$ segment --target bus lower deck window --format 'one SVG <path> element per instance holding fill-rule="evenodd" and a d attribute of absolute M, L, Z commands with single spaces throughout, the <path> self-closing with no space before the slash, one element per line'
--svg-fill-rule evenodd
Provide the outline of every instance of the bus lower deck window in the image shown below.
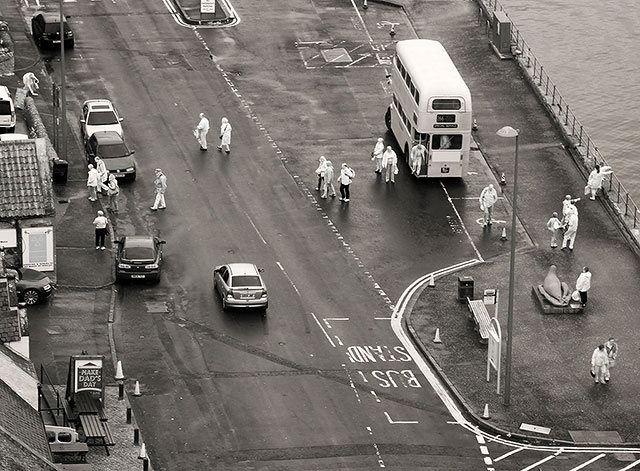
<path fill-rule="evenodd" d="M 457 99 L 433 99 L 432 104 L 432 110 L 460 110 L 462 106 L 461 100 Z"/>
<path fill-rule="evenodd" d="M 432 141 L 431 149 L 435 150 L 458 150 L 462 149 L 462 135 L 434 135 Z"/>

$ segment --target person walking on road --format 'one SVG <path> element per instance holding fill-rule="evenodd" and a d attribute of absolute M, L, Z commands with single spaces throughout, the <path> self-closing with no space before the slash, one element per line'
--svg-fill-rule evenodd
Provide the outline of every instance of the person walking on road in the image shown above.
<path fill-rule="evenodd" d="M 346 163 L 343 163 L 341 168 L 340 173 L 338 180 L 340 184 L 340 191 L 341 195 L 340 200 L 346 202 L 350 202 L 350 186 L 355 176 L 355 171 L 349 167 Z"/>
<path fill-rule="evenodd" d="M 551 248 L 557 248 L 561 232 L 562 224 L 558 217 L 558 213 L 553 211 L 552 217 L 548 220 L 547 225 L 548 230 L 552 232 L 551 242 L 550 244 Z"/>
<path fill-rule="evenodd" d="M 591 374 L 595 379 L 596 384 L 601 382 L 603 383 L 607 382 L 606 379 L 609 363 L 609 358 L 607 355 L 604 344 L 600 344 L 594 351 L 592 355 L 591 362 Z"/>
<path fill-rule="evenodd" d="M 583 307 L 586 306 L 588 298 L 587 293 L 590 288 L 591 279 L 592 275 L 588 267 L 585 266 L 577 279 L 576 284 L 576 289 L 580 296 L 580 300 Z"/>
<path fill-rule="evenodd" d="M 95 238 L 96 250 L 105 250 L 105 239 L 107 232 L 108 219 L 104 215 L 103 211 L 99 210 L 97 213 L 97 217 L 94 219 L 93 224 L 95 228 Z"/>
<path fill-rule="evenodd" d="M 324 187 L 325 174 L 327 165 L 325 156 L 320 156 L 318 166 L 315 172 L 318 177 L 318 181 L 317 186 L 315 189 L 317 191 L 321 191 Z"/>
<path fill-rule="evenodd" d="M 102 190 L 106 183 L 108 179 L 109 173 L 104 162 L 100 157 L 96 156 L 95 161 L 96 170 L 98 174 L 98 180 L 97 193 L 102 193 Z"/>
<path fill-rule="evenodd" d="M 221 121 L 220 134 L 221 143 L 218 147 L 219 150 L 224 150 L 227 154 L 230 153 L 231 134 L 232 128 L 227 118 L 223 117 Z"/>
<path fill-rule="evenodd" d="M 618 346 L 616 342 L 614 337 L 610 337 L 608 341 L 605 344 L 605 350 L 608 357 L 609 363 L 605 377 L 605 382 L 609 383 L 610 377 L 610 373 L 611 369 L 615 366 L 618 352 Z"/>
<path fill-rule="evenodd" d="M 106 186 L 106 190 L 108 198 L 109 208 L 113 213 L 117 213 L 119 209 L 118 207 L 118 203 L 119 185 L 115 176 L 115 175 L 111 174 L 108 181 Z"/>
<path fill-rule="evenodd" d="M 200 120 L 194 130 L 194 135 L 198 141 L 200 146 L 200 151 L 207 151 L 207 142 L 206 137 L 210 127 L 209 121 L 207 117 L 206 117 L 204 113 L 199 113 Z"/>
<path fill-rule="evenodd" d="M 156 168 L 155 173 L 156 177 L 154 181 L 155 200 L 153 206 L 151 206 L 151 210 L 166 209 L 165 197 L 165 193 L 167 188 L 167 184 L 166 177 L 160 168 Z"/>
<path fill-rule="evenodd" d="M 88 199 L 91 201 L 97 201 L 97 189 L 99 181 L 99 175 L 97 171 L 92 164 L 88 164 L 88 171 L 87 184 L 89 195 Z"/>
<path fill-rule="evenodd" d="M 326 160 L 323 188 L 321 198 L 326 200 L 327 196 L 335 197 L 336 193 L 335 188 L 333 184 L 334 173 L 334 169 L 331 161 Z"/>
<path fill-rule="evenodd" d="M 385 180 L 387 184 L 390 181 L 395 184 L 395 176 L 398 172 L 397 161 L 397 156 L 395 152 L 391 146 L 387 146 L 387 147 L 383 154 L 382 159 L 382 165 L 385 170 Z"/>
<path fill-rule="evenodd" d="M 379 137 L 377 141 L 371 154 L 371 161 L 375 160 L 376 166 L 375 174 L 381 174 L 383 169 L 382 160 L 383 153 L 385 149 L 384 141 L 382 137 Z"/>
<path fill-rule="evenodd" d="M 577 210 L 575 211 L 571 211 L 566 217 L 566 222 L 563 227 L 565 228 L 561 250 L 563 251 L 568 248 L 571 251 L 573 251 L 575 239 L 576 237 L 579 219 L 578 218 Z"/>
<path fill-rule="evenodd" d="M 586 195 L 588 190 L 591 193 L 590 200 L 595 200 L 596 198 L 597 191 L 602 189 L 604 179 L 608 175 L 613 173 L 610 166 L 605 166 L 595 165 L 594 170 L 590 174 L 588 178 L 587 186 L 585 188 L 585 193 Z"/>
<path fill-rule="evenodd" d="M 492 223 L 492 209 L 498 199 L 498 196 L 493 184 L 489 184 L 488 186 L 483 189 L 481 193 L 479 198 L 480 208 L 484 213 L 484 226 L 491 225 Z"/>
<path fill-rule="evenodd" d="M 566 224 L 568 221 L 568 216 L 572 213 L 578 214 L 578 210 L 574 203 L 580 201 L 580 198 L 576 198 L 572 199 L 570 195 L 566 195 L 563 204 L 562 215 L 563 213 L 563 224 Z"/>
<path fill-rule="evenodd" d="M 420 141 L 411 149 L 410 159 L 412 172 L 414 176 L 419 176 L 423 165 L 426 165 L 427 154 L 427 150 L 425 146 Z"/>

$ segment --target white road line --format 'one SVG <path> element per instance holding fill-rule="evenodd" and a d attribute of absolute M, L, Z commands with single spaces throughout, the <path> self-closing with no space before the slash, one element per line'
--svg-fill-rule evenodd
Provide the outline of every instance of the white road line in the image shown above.
<path fill-rule="evenodd" d="M 416 421 L 396 421 L 392 420 L 389 414 L 385 410 L 384 414 L 390 424 L 417 424 L 420 422 Z"/>
<path fill-rule="evenodd" d="M 277 262 L 278 267 L 279 267 L 285 276 L 292 286 L 295 291 L 300 298 L 301 296 L 301 295 L 298 289 L 291 279 L 288 274 L 285 270 L 280 262 Z"/>
<path fill-rule="evenodd" d="M 485 442 L 484 437 L 480 436 L 481 435 L 476 435 L 476 439 L 479 444 L 484 444 Z"/>
<path fill-rule="evenodd" d="M 494 459 L 494 462 L 498 462 L 510 456 L 523 450 L 524 449 L 523 447 L 519 447 L 504 454 L 499 457 Z"/>
<path fill-rule="evenodd" d="M 372 390 L 370 391 L 372 395 L 373 395 L 376 400 L 377 403 L 380 403 L 381 402 L 377 395 L 375 391 Z"/>
<path fill-rule="evenodd" d="M 263 237 L 262 235 L 255 224 L 254 223 L 251 218 L 246 211 L 243 211 L 245 215 L 263 243 L 266 245 L 268 245 L 266 241 Z"/>
<path fill-rule="evenodd" d="M 362 403 L 361 402 L 358 391 L 345 364 L 341 364 L 344 369 L 346 373 L 349 380 L 350 387 L 351 387 L 355 395 L 358 402 L 358 403 Z"/>
<path fill-rule="evenodd" d="M 640 464 L 640 460 L 638 460 L 634 462 L 619 471 L 627 471 L 635 467 Z"/>
<path fill-rule="evenodd" d="M 332 327 L 329 321 L 349 321 L 349 318 L 347 317 L 343 317 L 345 318 L 323 318 L 323 320 L 327 328 L 331 329 Z"/>
<path fill-rule="evenodd" d="M 318 325 L 326 337 L 329 342 L 332 346 L 332 347 L 336 348 L 336 346 L 332 339 L 331 338 L 325 330 L 318 318 L 316 317 L 314 313 L 311 313 L 311 314 Z"/>
<path fill-rule="evenodd" d="M 538 466 L 544 463 L 553 459 L 561 453 L 562 449 L 560 449 L 555 453 L 523 469 L 520 471 L 529 471 Z"/>
<path fill-rule="evenodd" d="M 367 35 L 370 42 L 374 42 L 365 23 L 356 5 L 354 0 L 350 0 L 358 17 Z"/>
<path fill-rule="evenodd" d="M 488 446 L 482 445 L 479 447 L 480 449 L 481 454 L 486 455 L 490 454 L 489 453 L 489 451 L 487 447 Z"/>
<path fill-rule="evenodd" d="M 393 318 L 391 317 L 375 317 L 374 320 L 390 320 Z"/>
<path fill-rule="evenodd" d="M 334 335 L 334 337 L 339 345 L 342 346 L 344 345 L 340 338 L 336 335 Z"/>
<path fill-rule="evenodd" d="M 568 471 L 576 471 L 582 469 L 586 467 L 592 463 L 606 456 L 606 454 L 602 453 L 600 455 L 596 456 L 595 457 L 580 465 L 575 467 Z"/>
<path fill-rule="evenodd" d="M 485 262 L 472 239 L 463 221 L 448 192 L 443 182 L 440 181 L 441 186 L 449 202 L 456 214 L 464 231 L 472 246 L 479 260 Z"/>

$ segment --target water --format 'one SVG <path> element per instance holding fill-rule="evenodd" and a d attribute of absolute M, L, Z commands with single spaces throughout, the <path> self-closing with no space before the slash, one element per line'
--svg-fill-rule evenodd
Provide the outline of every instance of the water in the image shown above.
<path fill-rule="evenodd" d="M 640 204 L 640 111 L 640 2 L 636 0 L 587 1 L 583 0 L 500 0 L 508 15 L 558 88 L 561 94 L 583 125 L 603 156 L 611 166 L 636 203 Z"/>

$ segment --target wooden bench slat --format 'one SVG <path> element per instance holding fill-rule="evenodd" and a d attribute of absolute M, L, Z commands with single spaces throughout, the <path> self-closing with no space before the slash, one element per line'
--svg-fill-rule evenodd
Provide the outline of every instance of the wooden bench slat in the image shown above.
<path fill-rule="evenodd" d="M 491 319 L 485 306 L 483 300 L 472 300 L 469 298 L 467 298 L 469 308 L 473 315 L 474 320 L 478 328 L 478 333 L 482 339 L 488 341 L 490 325 Z"/>

